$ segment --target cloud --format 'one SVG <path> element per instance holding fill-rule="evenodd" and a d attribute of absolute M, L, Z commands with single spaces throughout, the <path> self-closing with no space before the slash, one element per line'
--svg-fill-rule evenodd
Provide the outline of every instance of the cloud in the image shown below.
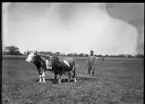
<path fill-rule="evenodd" d="M 128 23 L 120 19 L 116 19 L 111 16 L 108 13 L 105 8 L 105 4 L 86 4 L 81 3 L 77 4 L 78 3 L 68 4 L 60 4 L 52 3 L 51 5 L 47 7 L 48 6 L 43 7 L 43 6 L 39 7 L 39 11 L 37 8 L 38 4 L 37 5 L 33 4 L 25 6 L 23 10 L 24 14 L 21 14 L 21 18 L 18 23 L 17 19 L 15 22 L 8 22 L 12 24 L 9 29 L 10 29 L 9 33 L 12 34 L 16 34 L 12 37 L 15 37 L 15 41 L 10 41 L 10 43 L 17 44 L 20 48 L 20 49 L 24 51 L 28 49 L 32 49 L 34 50 L 38 48 L 45 51 L 51 51 L 55 52 L 57 51 L 69 53 L 70 52 L 76 52 L 80 53 L 81 52 L 86 53 L 91 49 L 95 50 L 96 55 L 97 54 L 117 54 L 128 53 L 132 54 L 136 53 L 137 37 L 137 31 L 135 27 Z M 12 21 L 14 16 L 12 14 L 11 17 L 11 21 Z M 15 27 L 12 28 L 12 25 L 15 23 Z M 15 12 L 19 10 L 14 10 Z"/>
<path fill-rule="evenodd" d="M 136 48 L 138 53 L 143 54 L 144 54 L 144 25 L 140 26 L 138 28 L 138 35 L 139 33 L 137 40 L 137 48 Z"/>
<path fill-rule="evenodd" d="M 144 43 L 144 38 L 141 37 L 144 37 L 144 28 L 141 28 L 142 26 L 144 27 L 144 4 L 142 3 L 118 3 L 120 4 L 114 3 L 108 3 L 106 7 L 107 7 L 107 10 L 109 14 L 113 17 L 121 19 L 136 27 L 136 28 L 138 32 L 137 43 L 136 47 L 137 45 L 136 50 L 137 48 L 137 53 L 144 53 L 144 47 L 143 49 Z"/>
<path fill-rule="evenodd" d="M 58 22 L 59 20 L 58 24 L 60 24 L 65 27 L 64 30 L 64 31 L 68 31 L 70 33 L 67 35 L 73 35 L 73 39 L 72 36 L 67 40 L 75 40 L 75 43 L 74 41 L 73 45 L 76 44 L 73 50 L 69 50 L 71 51 L 80 49 L 81 47 L 82 51 L 86 51 L 90 49 L 92 49 L 96 50 L 96 53 L 102 53 L 107 54 L 108 52 L 111 53 L 115 54 L 114 49 L 115 49 L 117 54 L 122 53 L 123 53 L 124 49 L 126 54 L 128 52 L 130 53 L 131 52 L 132 54 L 135 53 L 136 41 L 136 35 L 137 33 L 135 28 L 127 23 L 118 19 L 115 19 L 108 15 L 106 11 L 104 9 L 105 6 L 104 5 L 102 10 L 102 8 L 100 8 L 99 4 L 88 4 L 90 5 L 82 4 L 53 4 L 50 10 L 49 8 L 49 11 L 51 11 L 51 15 L 53 18 L 53 15 Z M 82 44 L 78 44 L 80 40 Z M 122 43 L 122 41 L 125 41 L 125 44 Z M 50 17 L 50 12 L 48 14 Z M 132 34 L 134 35 L 129 35 Z M 74 46 L 69 46 L 72 47 Z M 118 49 L 118 53 L 117 51 Z"/>

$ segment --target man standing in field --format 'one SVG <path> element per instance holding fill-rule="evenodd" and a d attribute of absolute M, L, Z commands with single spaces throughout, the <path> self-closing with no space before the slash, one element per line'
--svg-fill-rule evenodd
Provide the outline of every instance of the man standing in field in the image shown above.
<path fill-rule="evenodd" d="M 92 49 L 90 52 L 90 56 L 88 56 L 87 64 L 88 68 L 88 73 L 89 75 L 93 75 L 93 77 L 96 69 L 95 67 L 96 59 L 96 57 L 94 55 L 94 51 Z"/>

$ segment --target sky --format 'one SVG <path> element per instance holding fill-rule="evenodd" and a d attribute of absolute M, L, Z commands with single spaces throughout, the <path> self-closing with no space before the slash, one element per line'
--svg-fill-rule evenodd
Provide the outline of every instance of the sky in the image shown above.
<path fill-rule="evenodd" d="M 48 51 L 66 53 L 89 53 L 89 50 L 94 50 L 96 54 L 100 54 L 104 55 L 107 54 L 111 55 L 122 54 L 129 54 L 144 53 L 144 4 L 138 3 L 118 3 L 120 4 L 114 3 L 56 3 L 8 3 L 3 5 L 3 8 L 8 11 L 3 14 L 3 31 L 2 35 L 3 39 L 3 47 L 11 45 L 17 46 L 22 53 L 29 50 L 33 51 L 37 50 L 38 51 Z"/>

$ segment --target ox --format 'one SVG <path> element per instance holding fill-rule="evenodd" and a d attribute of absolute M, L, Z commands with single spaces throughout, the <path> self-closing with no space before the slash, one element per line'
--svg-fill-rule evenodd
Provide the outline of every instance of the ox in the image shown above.
<path fill-rule="evenodd" d="M 63 74 L 67 73 L 69 76 L 69 80 L 68 80 L 70 83 L 70 80 L 73 76 L 75 83 L 76 81 L 76 68 L 75 61 L 71 58 L 67 57 L 63 57 L 57 56 L 55 53 L 53 56 L 49 56 L 48 59 L 44 56 L 40 55 L 39 55 L 35 53 L 30 53 L 25 61 L 29 63 L 29 62 L 33 62 L 37 69 L 39 74 L 39 82 L 41 82 L 45 83 L 45 74 L 46 70 L 53 72 L 54 72 L 55 78 L 56 81 L 57 79 L 57 75 L 59 75 L 59 80 L 58 78 L 59 85 L 61 82 L 61 78 Z M 50 64 L 51 62 L 51 66 L 50 68 Z"/>
<path fill-rule="evenodd" d="M 45 58 L 48 58 L 41 55 L 37 55 L 36 53 L 32 52 L 28 55 L 28 56 L 25 61 L 29 63 L 31 63 L 32 62 L 36 67 L 38 71 L 39 75 L 39 82 L 41 82 L 45 83 L 45 72 L 46 70 L 51 71 L 53 71 L 51 67 L 48 67 L 49 65 L 48 66 L 49 62 L 45 60 L 47 59 Z"/>
<path fill-rule="evenodd" d="M 51 62 L 52 64 L 52 68 L 54 72 L 55 78 L 56 79 L 57 79 L 57 75 L 59 75 L 59 77 L 58 82 L 61 83 L 61 78 L 63 74 L 68 73 L 69 79 L 68 81 L 70 82 L 70 79 L 73 77 L 75 82 L 76 82 L 76 64 L 74 60 L 75 59 L 73 59 L 69 57 L 60 57 L 56 52 L 52 58 Z M 72 75 L 73 73 L 73 76 Z"/>

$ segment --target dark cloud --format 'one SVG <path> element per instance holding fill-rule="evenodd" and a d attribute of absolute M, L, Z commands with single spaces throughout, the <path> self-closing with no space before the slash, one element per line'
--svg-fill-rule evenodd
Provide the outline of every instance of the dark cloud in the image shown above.
<path fill-rule="evenodd" d="M 144 25 L 144 18 L 135 18 L 131 20 L 130 19 L 129 23 L 137 27 L 140 26 Z"/>
<path fill-rule="evenodd" d="M 115 18 L 118 18 L 123 20 L 136 27 L 138 31 L 138 37 L 137 42 L 138 40 L 137 49 L 138 53 L 143 53 L 144 47 L 144 39 L 140 38 L 144 36 L 141 35 L 144 35 L 144 28 L 141 28 L 142 26 L 144 27 L 144 4 L 142 3 L 109 3 L 107 4 L 106 5 L 106 9 L 107 11 L 110 15 L 111 16 Z M 142 43 L 139 42 L 142 41 Z"/>
<path fill-rule="evenodd" d="M 106 3 L 105 7 L 107 10 L 114 7 L 114 3 Z"/>
<path fill-rule="evenodd" d="M 140 26 L 137 27 L 138 31 L 138 35 L 139 34 L 137 39 L 138 41 L 137 48 L 136 46 L 138 53 L 144 54 L 144 25 Z"/>
<path fill-rule="evenodd" d="M 111 4 L 110 3 L 106 4 L 106 7 L 109 14 L 113 17 L 121 19 L 128 22 L 128 21 L 133 20 L 135 20 L 135 18 L 144 18 L 144 10 L 142 5 L 140 4 L 141 5 L 137 4 L 136 5 L 134 4 L 130 4 L 130 5 L 126 3 L 115 3 Z M 108 6 L 111 5 L 111 7 L 109 8 L 107 8 L 107 4 Z"/>

